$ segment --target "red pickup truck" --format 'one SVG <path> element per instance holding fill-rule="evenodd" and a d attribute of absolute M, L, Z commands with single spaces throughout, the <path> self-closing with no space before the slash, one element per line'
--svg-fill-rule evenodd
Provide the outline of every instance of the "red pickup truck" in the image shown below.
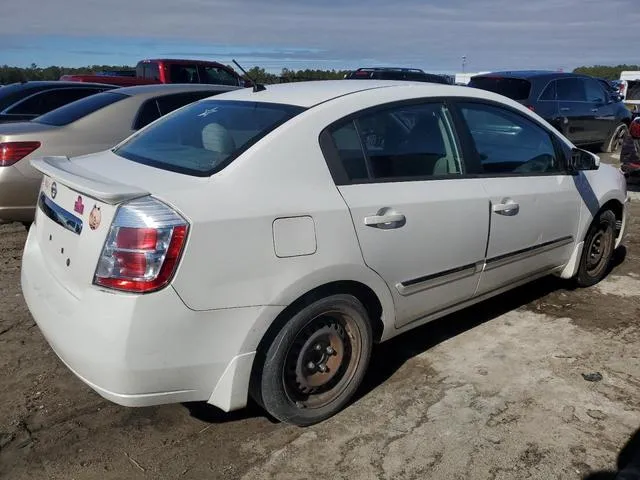
<path fill-rule="evenodd" d="M 252 83 L 238 74 L 232 69 L 220 63 L 200 60 L 166 59 L 149 59 L 138 62 L 135 71 L 135 76 L 90 74 L 86 75 L 62 75 L 59 80 L 85 82 L 97 82 L 120 86 L 128 86 L 163 83 L 192 83 L 229 85 L 251 87 Z"/>

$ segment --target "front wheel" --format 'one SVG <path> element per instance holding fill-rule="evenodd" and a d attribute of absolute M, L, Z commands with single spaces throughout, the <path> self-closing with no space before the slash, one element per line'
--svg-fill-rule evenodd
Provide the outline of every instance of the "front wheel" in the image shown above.
<path fill-rule="evenodd" d="M 581 287 L 586 287 L 594 285 L 603 279 L 607 272 L 613 256 L 615 241 L 615 231 L 616 219 L 614 213 L 609 210 L 605 210 L 596 217 L 589 229 L 585 238 L 583 250 L 576 278 L 576 283 Z"/>
<path fill-rule="evenodd" d="M 361 383 L 368 365 L 373 343 L 371 324 L 366 310 L 360 301 L 352 295 L 338 294 L 315 301 L 301 310 L 289 320 L 268 347 L 258 380 L 259 386 L 256 400 L 274 417 L 281 421 L 301 426 L 312 425 L 333 416 L 349 401 Z"/>
<path fill-rule="evenodd" d="M 627 125 L 621 122 L 614 130 L 611 137 L 606 141 L 602 144 L 601 148 L 604 153 L 611 153 L 618 152 L 621 148 L 623 142 L 628 131 Z"/>

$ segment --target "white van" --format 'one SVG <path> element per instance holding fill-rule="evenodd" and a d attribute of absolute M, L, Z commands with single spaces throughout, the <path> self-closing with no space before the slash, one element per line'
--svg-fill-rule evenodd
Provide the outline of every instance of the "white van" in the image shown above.
<path fill-rule="evenodd" d="M 620 93 L 622 96 L 624 103 L 634 111 L 640 110 L 640 71 L 622 71 L 620 77 Z"/>

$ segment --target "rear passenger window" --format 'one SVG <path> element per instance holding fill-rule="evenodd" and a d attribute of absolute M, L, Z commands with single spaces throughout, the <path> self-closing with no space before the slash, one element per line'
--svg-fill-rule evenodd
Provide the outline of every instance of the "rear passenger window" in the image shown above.
<path fill-rule="evenodd" d="M 557 156 L 553 142 L 549 133 L 539 126 L 521 115 L 502 108 L 484 104 L 462 103 L 460 107 L 474 141 L 476 150 L 480 158 L 483 173 L 492 174 L 527 174 L 557 172 L 561 171 L 561 162 Z"/>
<path fill-rule="evenodd" d="M 573 101 L 586 102 L 586 95 L 584 82 L 578 78 L 569 78 L 557 80 L 557 99 L 560 101 Z"/>
<path fill-rule="evenodd" d="M 363 115 L 332 130 L 331 134 L 341 162 L 350 181 L 384 179 L 393 179 L 404 180 L 462 174 L 462 165 L 460 151 L 456 143 L 449 114 L 444 105 L 437 103 L 413 106 L 400 106 Z"/>
<path fill-rule="evenodd" d="M 150 99 L 145 102 L 140 108 L 136 117 L 133 127 L 134 130 L 137 130 L 149 124 L 160 117 L 161 115 L 156 99 Z"/>
<path fill-rule="evenodd" d="M 539 99 L 543 101 L 555 101 L 556 99 L 556 81 L 551 81 L 541 94 Z"/>

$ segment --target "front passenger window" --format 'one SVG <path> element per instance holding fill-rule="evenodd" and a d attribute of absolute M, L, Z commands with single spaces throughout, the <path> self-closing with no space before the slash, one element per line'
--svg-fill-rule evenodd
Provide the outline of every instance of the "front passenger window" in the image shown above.
<path fill-rule="evenodd" d="M 476 150 L 479 156 L 483 173 L 492 174 L 528 174 L 557 172 L 561 171 L 561 163 L 557 155 L 550 134 L 532 121 L 519 114 L 499 107 L 483 104 L 464 103 L 460 105 L 462 112 L 474 141 Z"/>

